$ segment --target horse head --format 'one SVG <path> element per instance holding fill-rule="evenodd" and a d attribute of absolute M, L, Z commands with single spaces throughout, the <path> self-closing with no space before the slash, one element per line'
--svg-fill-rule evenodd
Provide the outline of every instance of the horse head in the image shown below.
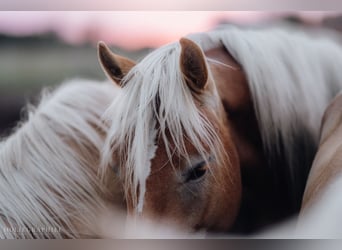
<path fill-rule="evenodd" d="M 167 219 L 193 229 L 205 228 L 213 230 L 226 230 L 232 225 L 239 210 L 241 193 L 240 166 L 237 149 L 233 141 L 226 114 L 207 60 L 201 48 L 189 39 L 182 38 L 179 43 L 171 44 L 153 52 L 136 65 L 130 60 L 111 53 L 103 43 L 99 43 L 99 57 L 103 69 L 114 82 L 122 87 L 122 95 L 115 99 L 106 115 L 112 120 L 112 127 L 108 137 L 104 159 L 118 163 L 115 167 L 124 180 L 129 214 L 155 219 Z"/>

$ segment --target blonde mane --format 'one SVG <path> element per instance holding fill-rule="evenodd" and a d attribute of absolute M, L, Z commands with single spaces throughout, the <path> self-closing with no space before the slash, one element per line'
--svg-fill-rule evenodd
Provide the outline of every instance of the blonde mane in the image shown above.
<path fill-rule="evenodd" d="M 112 104 L 105 114 L 105 119 L 112 121 L 112 123 L 104 149 L 103 160 L 103 166 L 110 164 L 113 159 L 113 153 L 116 152 L 116 161 L 121 163 L 121 167 L 125 167 L 125 191 L 131 190 L 133 199 L 133 206 L 137 208 L 137 212 L 141 212 L 143 208 L 143 202 L 145 190 L 145 182 L 150 173 L 150 161 L 155 154 L 157 136 L 162 139 L 165 145 L 169 161 L 172 163 L 171 159 L 174 154 L 182 156 L 190 160 L 185 146 L 185 140 L 190 141 L 205 160 L 210 153 L 219 161 L 223 159 L 222 155 L 223 147 L 214 127 L 197 107 L 194 100 L 193 95 L 184 80 L 180 68 L 179 62 L 181 47 L 176 43 L 165 46 L 153 52 L 147 56 L 128 73 L 124 80 L 124 87 L 121 94 Z M 203 96 L 204 105 L 217 115 L 217 107 L 219 100 L 216 92 L 214 91 L 215 98 L 207 96 Z M 139 187 L 139 198 L 135 199 Z M 207 146 L 211 151 L 206 150 L 203 145 Z"/>
<path fill-rule="evenodd" d="M 18 127 L 14 133 L 0 143 L 0 238 L 45 238 L 80 237 L 88 235 L 96 235 L 94 224 L 97 215 L 105 206 L 103 197 L 107 190 L 100 186 L 96 173 L 107 127 L 100 122 L 100 118 L 106 108 L 114 98 L 118 90 L 109 84 L 104 84 L 87 80 L 75 80 L 66 83 L 51 93 L 47 91 L 43 92 L 40 103 L 37 107 L 30 107 L 28 111 L 28 118 Z"/>

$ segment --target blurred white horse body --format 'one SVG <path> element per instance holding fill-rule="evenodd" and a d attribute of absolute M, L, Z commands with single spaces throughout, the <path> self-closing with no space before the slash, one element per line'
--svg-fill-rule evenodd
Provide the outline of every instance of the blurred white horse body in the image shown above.
<path fill-rule="evenodd" d="M 13 134 L 0 143 L 0 238 L 62 238 L 97 237 L 100 233 L 95 223 L 99 214 L 107 208 L 107 202 L 120 203 L 121 198 L 117 195 L 120 191 L 116 186 L 113 179 L 111 190 L 101 185 L 97 173 L 99 159 L 107 128 L 101 121 L 101 115 L 119 91 L 113 84 L 94 82 L 87 80 L 74 80 L 64 84 L 52 93 L 43 93 L 41 103 L 35 108 L 29 108 L 27 121 L 22 122 Z"/>

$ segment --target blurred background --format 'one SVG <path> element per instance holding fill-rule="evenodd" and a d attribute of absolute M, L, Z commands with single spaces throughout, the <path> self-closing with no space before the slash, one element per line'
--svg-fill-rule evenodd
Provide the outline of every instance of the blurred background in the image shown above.
<path fill-rule="evenodd" d="M 33 102 L 42 87 L 55 86 L 68 79 L 77 77 L 104 80 L 105 76 L 98 63 L 96 45 L 99 40 L 106 42 L 115 52 L 136 60 L 143 58 L 146 54 L 155 48 L 164 44 L 175 41 L 187 34 L 197 32 L 204 32 L 226 23 L 249 26 L 274 25 L 284 22 L 290 22 L 296 25 L 317 29 L 325 28 L 342 31 L 342 13 L 336 12 L 245 12 L 190 11 L 150 12 L 141 11 L 131 12 L 30 12 L 20 11 L 16 12 L 0 12 L 0 136 L 6 136 L 20 119 L 22 107 L 28 102 Z"/>

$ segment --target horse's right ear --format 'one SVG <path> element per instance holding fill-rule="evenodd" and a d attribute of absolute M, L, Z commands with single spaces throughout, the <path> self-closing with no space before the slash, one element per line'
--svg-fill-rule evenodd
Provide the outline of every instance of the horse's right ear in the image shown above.
<path fill-rule="evenodd" d="M 104 42 L 99 42 L 98 45 L 98 57 L 101 65 L 103 69 L 107 76 L 120 86 L 122 86 L 122 80 L 126 74 L 130 71 L 131 68 L 135 66 L 135 62 L 129 59 L 115 54 L 111 52 Z"/>

